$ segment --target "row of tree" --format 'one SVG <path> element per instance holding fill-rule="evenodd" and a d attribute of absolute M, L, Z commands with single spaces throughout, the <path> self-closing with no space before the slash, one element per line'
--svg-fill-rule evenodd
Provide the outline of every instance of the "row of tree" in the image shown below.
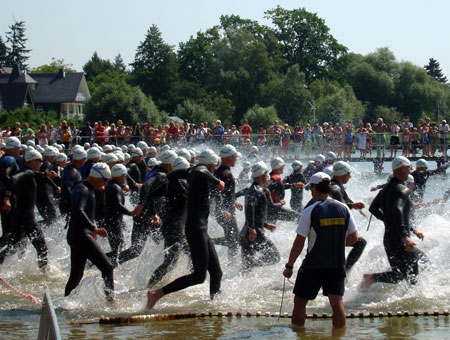
<path fill-rule="evenodd" d="M 389 122 L 409 115 L 413 122 L 424 115 L 435 119 L 450 117 L 450 89 L 437 61 L 431 57 L 428 65 L 422 68 L 405 61 L 399 62 L 388 48 L 381 48 L 367 55 L 351 53 L 332 36 L 323 19 L 303 8 L 290 10 L 277 7 L 266 12 L 266 18 L 272 22 L 271 27 L 233 15 L 220 17 L 220 24 L 198 33 L 176 48 L 165 42 L 157 26 L 152 25 L 136 49 L 134 61 L 127 67 L 119 54 L 113 61 L 103 59 L 95 52 L 83 68 L 93 96 L 86 109 L 88 119 L 104 118 L 114 120 L 118 117 L 130 123 L 147 118 L 160 122 L 166 120 L 168 113 L 195 121 L 220 119 L 225 122 L 238 123 L 244 118 L 249 118 L 251 122 L 271 120 L 275 117 L 290 124 L 313 121 L 313 106 L 317 121 L 332 121 L 357 120 L 374 121 L 379 115 Z M 55 68 L 64 62 L 53 60 Z"/>

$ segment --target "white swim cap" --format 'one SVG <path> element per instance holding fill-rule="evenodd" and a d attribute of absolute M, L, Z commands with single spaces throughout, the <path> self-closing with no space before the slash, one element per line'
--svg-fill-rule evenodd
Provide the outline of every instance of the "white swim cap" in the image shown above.
<path fill-rule="evenodd" d="M 67 162 L 67 155 L 63 153 L 58 153 L 58 155 L 56 157 L 56 162 Z"/>
<path fill-rule="evenodd" d="M 126 145 L 122 145 L 121 148 L 122 152 L 124 153 L 128 152 L 128 147 Z"/>
<path fill-rule="evenodd" d="M 252 177 L 255 178 L 260 176 L 269 171 L 268 167 L 267 167 L 263 161 L 259 161 L 252 166 Z"/>
<path fill-rule="evenodd" d="M 42 159 L 42 155 L 37 150 L 31 149 L 33 150 L 27 150 L 24 157 L 25 161 L 26 162 L 27 162 L 38 159 Z"/>
<path fill-rule="evenodd" d="M 138 148 L 133 148 L 135 149 L 131 150 L 131 157 L 136 157 L 143 156 L 143 152 L 142 149 Z"/>
<path fill-rule="evenodd" d="M 76 160 L 85 159 L 87 158 L 87 152 L 82 149 L 74 149 L 72 153 L 72 159 L 76 161 Z"/>
<path fill-rule="evenodd" d="M 247 161 L 246 161 L 244 162 L 243 163 L 243 169 L 250 169 L 251 167 L 251 163 Z"/>
<path fill-rule="evenodd" d="M 303 165 L 300 161 L 297 160 L 293 162 L 292 165 L 291 165 L 294 170 L 296 170 L 300 169 Z"/>
<path fill-rule="evenodd" d="M 124 162 L 124 154 L 120 151 L 115 151 L 114 154 L 117 158 L 119 162 Z"/>
<path fill-rule="evenodd" d="M 164 151 L 166 151 L 171 149 L 169 145 L 165 144 L 167 145 L 162 146 L 161 150 Z"/>
<path fill-rule="evenodd" d="M 56 148 L 50 146 L 46 148 L 45 148 L 43 152 L 43 156 L 47 156 L 49 157 L 56 156 L 60 153 L 59 152 Z"/>
<path fill-rule="evenodd" d="M 220 158 L 210 149 L 204 149 L 206 150 L 202 151 L 198 157 L 198 162 L 201 164 L 207 165 L 216 164 L 220 161 Z"/>
<path fill-rule="evenodd" d="M 5 147 L 7 149 L 19 148 L 21 147 L 21 143 L 19 139 L 16 137 L 8 137 L 5 144 L 6 144 Z"/>
<path fill-rule="evenodd" d="M 157 153 L 157 151 L 156 147 L 152 146 L 148 148 L 148 153 Z"/>
<path fill-rule="evenodd" d="M 150 158 L 147 163 L 148 168 L 149 167 L 153 167 L 158 165 L 161 163 L 155 158 Z"/>
<path fill-rule="evenodd" d="M 252 146 L 250 150 L 252 152 L 256 152 L 254 151 L 258 152 L 259 150 L 257 146 Z"/>
<path fill-rule="evenodd" d="M 27 140 L 27 146 L 33 146 L 34 147 L 35 146 L 35 142 L 33 140 L 29 140 L 28 142 Z"/>
<path fill-rule="evenodd" d="M 109 167 L 106 163 L 101 162 L 97 162 L 99 163 L 96 163 L 92 166 L 90 171 L 89 176 L 96 178 L 102 178 L 106 181 L 107 180 L 111 177 L 111 171 Z"/>
<path fill-rule="evenodd" d="M 106 156 L 102 157 L 102 161 L 106 163 L 107 164 L 115 162 L 118 162 L 118 160 L 117 156 L 113 153 L 108 153 L 110 154 L 106 154 L 104 155 Z"/>
<path fill-rule="evenodd" d="M 87 158 L 90 159 L 94 159 L 99 158 L 101 157 L 101 153 L 99 149 L 96 147 L 91 147 L 87 152 Z"/>
<path fill-rule="evenodd" d="M 409 160 L 405 157 L 404 156 L 400 156 L 396 158 L 395 158 L 392 163 L 392 169 L 395 170 L 401 167 L 406 166 L 410 166 L 411 164 Z"/>
<path fill-rule="evenodd" d="M 351 168 L 347 162 L 343 161 L 337 161 L 333 166 L 333 176 L 342 176 L 351 173 Z"/>
<path fill-rule="evenodd" d="M 98 148 L 99 147 L 98 143 L 94 143 L 93 142 L 92 147 L 97 147 Z"/>
<path fill-rule="evenodd" d="M 284 166 L 285 164 L 283 159 L 279 157 L 276 157 L 272 159 L 270 163 L 272 169 L 278 169 Z"/>
<path fill-rule="evenodd" d="M 420 159 L 418 160 L 417 160 L 416 164 L 416 168 L 423 167 L 427 168 L 428 170 L 428 162 L 424 159 Z"/>
<path fill-rule="evenodd" d="M 222 158 L 225 158 L 230 156 L 241 157 L 241 155 L 232 144 L 227 144 L 220 150 L 220 154 L 218 155 Z"/>
<path fill-rule="evenodd" d="M 168 151 L 164 151 L 160 156 L 160 162 L 163 164 L 172 164 L 173 162 L 178 156 L 173 150 L 166 150 Z"/>
<path fill-rule="evenodd" d="M 141 149 L 144 150 L 148 150 L 148 146 L 146 142 L 144 141 L 139 141 L 136 146 Z"/>
<path fill-rule="evenodd" d="M 185 169 L 189 168 L 190 164 L 186 159 L 182 157 L 179 157 L 175 159 L 172 164 L 173 168 L 173 170 L 178 170 Z"/>
<path fill-rule="evenodd" d="M 190 161 L 191 157 L 191 153 L 185 148 L 183 148 L 177 152 L 178 156 L 181 157 L 185 158 L 188 161 Z"/>
<path fill-rule="evenodd" d="M 89 149 L 91 147 L 89 143 L 85 142 L 87 143 L 84 143 L 84 147 L 85 149 Z"/>
<path fill-rule="evenodd" d="M 55 147 L 59 152 L 63 151 L 63 147 L 62 146 L 58 144 L 54 144 L 53 147 Z M 73 147 L 75 148 L 74 149 L 78 147 L 81 148 L 81 146 L 77 145 Z"/>
<path fill-rule="evenodd" d="M 325 160 L 336 160 L 337 158 L 336 154 L 334 152 L 330 151 L 326 153 L 325 156 Z"/>
<path fill-rule="evenodd" d="M 124 160 L 130 159 L 131 157 L 129 153 L 124 153 Z"/>
<path fill-rule="evenodd" d="M 408 178 L 405 182 L 405 184 L 413 185 L 415 183 L 414 178 L 410 173 L 408 176 Z"/>
<path fill-rule="evenodd" d="M 120 164 L 115 164 L 111 169 L 111 177 L 118 177 L 127 176 L 127 169 L 124 165 Z"/>
<path fill-rule="evenodd" d="M 113 146 L 108 144 L 109 145 L 104 145 L 103 150 L 106 154 L 106 152 L 110 152 L 114 151 L 114 150 Z"/>
<path fill-rule="evenodd" d="M 317 154 L 315 158 L 315 161 L 318 162 L 322 162 L 326 160 L 325 156 L 322 154 Z"/>

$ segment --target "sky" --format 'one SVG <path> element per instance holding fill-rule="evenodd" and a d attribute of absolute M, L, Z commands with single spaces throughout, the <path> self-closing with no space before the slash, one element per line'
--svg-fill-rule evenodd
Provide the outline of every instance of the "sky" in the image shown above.
<path fill-rule="evenodd" d="M 430 0 L 426 2 L 417 0 L 381 0 L 375 1 L 353 0 L 307 0 L 303 1 L 285 0 L 219 0 L 167 0 L 163 1 L 147 0 L 79 0 L 75 1 L 61 0 L 0 0 L 0 34 L 5 41 L 5 33 L 14 21 L 25 21 L 26 26 L 27 48 L 31 48 L 29 66 L 34 67 L 52 62 L 52 58 L 62 59 L 80 72 L 95 50 L 101 58 L 113 60 L 119 52 L 127 65 L 133 61 L 137 46 L 144 38 L 149 27 L 154 24 L 158 26 L 166 42 L 177 47 L 180 42 L 184 42 L 197 33 L 218 24 L 221 15 L 238 15 L 243 18 L 255 20 L 262 24 L 271 25 L 265 17 L 264 12 L 279 5 L 285 9 L 304 8 L 324 19 L 332 35 L 351 52 L 366 55 L 381 47 L 388 47 L 395 55 L 398 61 L 409 61 L 421 67 L 428 64 L 429 58 L 437 59 L 445 75 L 450 79 L 450 46 L 449 42 L 450 24 L 447 17 L 450 12 L 450 0 Z"/>

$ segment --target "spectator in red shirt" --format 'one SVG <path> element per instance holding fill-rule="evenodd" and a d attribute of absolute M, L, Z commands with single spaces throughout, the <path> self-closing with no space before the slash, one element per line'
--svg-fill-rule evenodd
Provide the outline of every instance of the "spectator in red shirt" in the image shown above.
<path fill-rule="evenodd" d="M 178 139 L 178 135 L 179 131 L 178 127 L 173 123 L 175 122 L 170 122 L 170 125 L 167 131 L 168 135 L 170 141 L 172 141 L 176 142 Z"/>
<path fill-rule="evenodd" d="M 246 140 L 251 138 L 251 134 L 252 130 L 251 126 L 249 125 L 247 120 L 245 120 L 244 119 L 243 124 L 240 128 L 241 134 L 243 140 Z"/>
<path fill-rule="evenodd" d="M 96 141 L 99 145 L 103 145 L 105 141 L 105 125 L 104 127 L 101 121 L 98 121 L 97 125 L 95 128 L 95 139 Z"/>

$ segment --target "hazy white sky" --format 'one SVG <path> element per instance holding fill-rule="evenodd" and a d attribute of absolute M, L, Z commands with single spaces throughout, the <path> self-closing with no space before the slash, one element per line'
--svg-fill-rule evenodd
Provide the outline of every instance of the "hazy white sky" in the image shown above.
<path fill-rule="evenodd" d="M 154 23 L 158 26 L 166 42 L 176 46 L 181 42 L 188 40 L 190 36 L 218 24 L 220 15 L 232 14 L 270 24 L 264 17 L 264 12 L 279 5 L 287 9 L 303 7 L 324 19 L 333 36 L 350 51 L 363 54 L 372 52 L 379 47 L 390 47 L 398 60 L 408 60 L 419 66 L 427 64 L 430 57 L 437 59 L 440 63 L 445 75 L 450 79 L 450 46 L 449 42 L 450 24 L 448 18 L 450 11 L 450 0 L 431 0 L 427 1 L 411 0 L 382 0 L 376 1 L 354 0 L 306 0 L 302 1 L 286 0 L 225 0 L 221 1 L 209 0 L 167 0 L 163 1 L 147 0 L 79 0 L 75 1 L 61 0 L 0 0 L 0 34 L 5 39 L 5 33 L 14 20 L 26 22 L 26 34 L 28 38 L 27 47 L 32 49 L 29 65 L 33 67 L 49 63 L 52 57 L 62 59 L 79 71 L 96 50 L 102 58 L 113 59 L 119 52 L 127 64 L 132 63 L 137 45 L 143 40 L 148 28 Z"/>

